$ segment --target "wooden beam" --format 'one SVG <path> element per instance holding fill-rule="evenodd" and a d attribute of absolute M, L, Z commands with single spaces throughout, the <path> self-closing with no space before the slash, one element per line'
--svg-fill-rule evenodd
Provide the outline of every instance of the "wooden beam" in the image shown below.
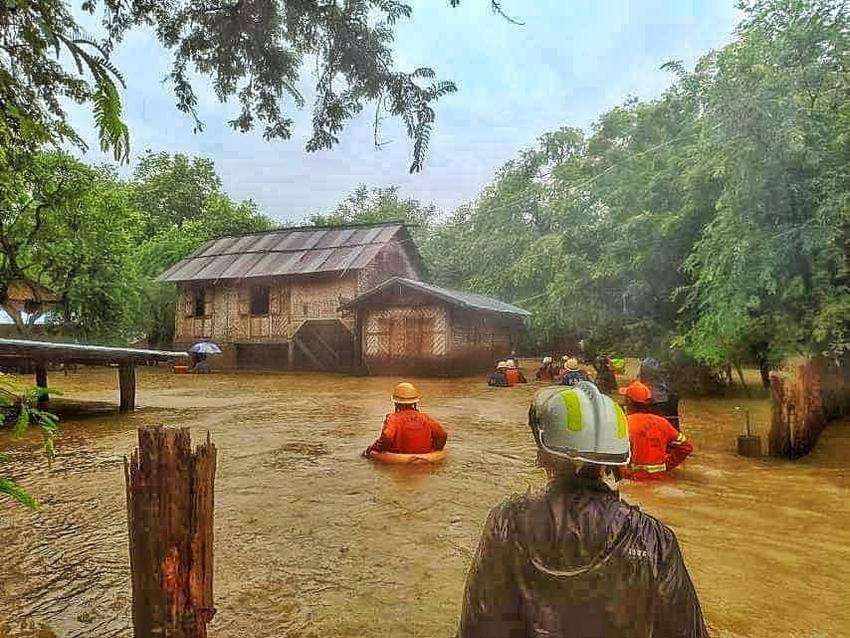
<path fill-rule="evenodd" d="M 118 369 L 120 402 L 120 412 L 134 411 L 135 407 L 136 387 L 135 369 L 134 362 L 121 362 Z"/>
<path fill-rule="evenodd" d="M 138 446 L 128 462 L 125 456 L 125 474 L 129 536 L 134 638 L 206 638 L 208 624 L 215 613 L 213 598 L 213 552 L 214 484 L 217 453 L 208 433 L 206 443 L 192 451 L 189 428 L 150 427 L 138 430 Z"/>

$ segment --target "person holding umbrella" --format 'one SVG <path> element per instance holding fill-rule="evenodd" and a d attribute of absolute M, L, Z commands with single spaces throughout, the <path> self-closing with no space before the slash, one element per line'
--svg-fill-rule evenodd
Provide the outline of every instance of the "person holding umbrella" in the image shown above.
<path fill-rule="evenodd" d="M 195 344 L 190 348 L 189 352 L 192 358 L 193 363 L 192 372 L 211 372 L 210 363 L 206 360 L 208 355 L 215 354 L 221 354 L 221 350 L 214 342 L 200 342 Z"/>

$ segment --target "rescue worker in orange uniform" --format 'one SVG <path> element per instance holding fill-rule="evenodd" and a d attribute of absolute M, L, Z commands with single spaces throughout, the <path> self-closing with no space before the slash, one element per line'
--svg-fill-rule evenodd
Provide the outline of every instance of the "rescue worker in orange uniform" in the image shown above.
<path fill-rule="evenodd" d="M 447 433 L 440 423 L 427 414 L 419 410 L 420 396 L 414 385 L 403 381 L 395 386 L 392 397 L 395 408 L 394 412 L 386 416 L 380 437 L 364 451 L 363 456 L 368 458 L 372 452 L 389 452 L 401 454 L 424 454 L 444 449 L 447 439 Z"/>
<path fill-rule="evenodd" d="M 627 417 L 631 447 L 631 460 L 624 473 L 626 477 L 635 480 L 663 479 L 673 469 L 682 463 L 693 450 L 692 443 L 665 418 L 651 413 L 652 392 L 648 386 L 637 380 L 619 391 L 626 397 Z"/>
<path fill-rule="evenodd" d="M 510 359 L 506 362 L 507 366 L 507 370 L 504 372 L 509 385 L 513 386 L 519 383 L 527 383 L 527 380 L 523 374 L 519 369 L 514 359 Z"/>

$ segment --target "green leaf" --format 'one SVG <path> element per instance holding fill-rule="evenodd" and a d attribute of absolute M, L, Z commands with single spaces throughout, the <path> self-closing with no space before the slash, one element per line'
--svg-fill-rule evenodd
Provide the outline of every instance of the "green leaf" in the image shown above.
<path fill-rule="evenodd" d="M 24 506 L 32 510 L 38 509 L 39 505 L 36 499 L 31 496 L 28 492 L 15 483 L 5 478 L 0 478 L 0 494 L 6 494 Z"/>
<path fill-rule="evenodd" d="M 12 431 L 13 437 L 21 437 L 28 429 L 30 421 L 30 413 L 28 407 L 21 405 L 19 414 Z"/>

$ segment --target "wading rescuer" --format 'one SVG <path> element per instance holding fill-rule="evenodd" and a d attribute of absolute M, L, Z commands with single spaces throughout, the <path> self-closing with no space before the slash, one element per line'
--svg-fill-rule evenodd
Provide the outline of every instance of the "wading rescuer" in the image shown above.
<path fill-rule="evenodd" d="M 547 356 L 543 358 L 541 366 L 536 373 L 536 379 L 544 381 L 554 381 L 558 376 L 558 368 L 554 365 L 552 356 Z"/>
<path fill-rule="evenodd" d="M 386 416 L 380 437 L 364 451 L 363 456 L 368 458 L 372 452 L 390 452 L 398 454 L 425 454 L 443 449 L 447 440 L 447 433 L 440 423 L 424 412 L 419 411 L 420 396 L 414 385 L 404 382 L 396 385 L 393 391 L 392 399 L 396 410 Z"/>
<path fill-rule="evenodd" d="M 560 376 L 559 381 L 561 385 L 573 386 L 583 381 L 588 381 L 588 378 L 585 372 L 580 369 L 580 365 L 578 359 L 571 357 L 564 362 L 564 368 Z"/>
<path fill-rule="evenodd" d="M 507 365 L 507 361 L 498 361 L 496 368 L 491 374 L 488 380 L 488 385 L 496 387 L 509 387 L 510 385 L 506 377 Z"/>
<path fill-rule="evenodd" d="M 546 470 L 551 480 L 546 491 L 515 497 L 496 507 L 490 514 L 468 576 L 457 638 L 583 638 L 610 637 L 704 638 L 708 636 L 697 597 L 673 532 L 654 518 L 620 500 L 616 487 L 618 470 L 629 461 L 629 443 L 625 418 L 619 406 L 588 382 L 572 387 L 547 386 L 536 394 L 529 413 L 529 424 L 538 447 L 538 464 Z"/>
<path fill-rule="evenodd" d="M 506 363 L 507 367 L 505 374 L 508 384 L 512 386 L 521 383 L 527 383 L 527 380 L 517 365 L 514 359 L 509 359 Z"/>
<path fill-rule="evenodd" d="M 627 419 L 632 452 L 631 461 L 626 471 L 628 478 L 638 480 L 660 479 L 668 475 L 670 471 L 682 463 L 693 450 L 691 442 L 666 419 L 651 412 L 652 400 L 652 390 L 647 386 L 639 381 L 635 381 L 619 392 L 625 396 L 628 415 Z"/>

